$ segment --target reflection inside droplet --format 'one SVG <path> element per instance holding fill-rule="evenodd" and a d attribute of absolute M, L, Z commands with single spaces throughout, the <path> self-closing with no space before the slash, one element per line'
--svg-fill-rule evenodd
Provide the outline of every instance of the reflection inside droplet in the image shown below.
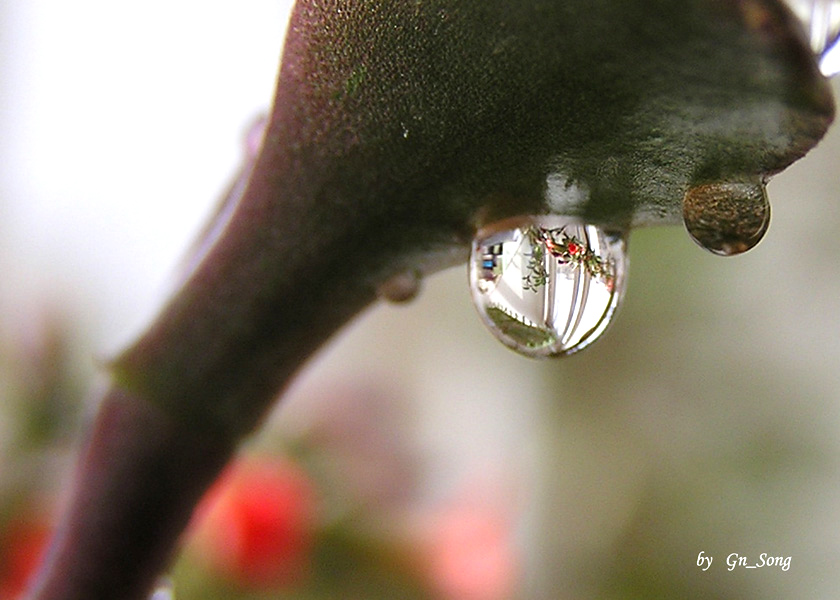
<path fill-rule="evenodd" d="M 751 249 L 761 240 L 769 227 L 770 215 L 770 207 L 767 197 L 765 187 L 762 183 L 748 183 L 730 182 L 706 184 L 693 187 L 685 195 L 683 206 L 683 214 L 685 226 L 692 239 L 708 251 L 721 256 L 733 256 Z"/>
<path fill-rule="evenodd" d="M 483 321 L 503 343 L 525 355 L 535 357 L 569 355 L 589 345 L 608 327 L 623 294 L 627 262 L 626 243 L 623 234 L 608 234 L 598 227 L 556 215 L 546 215 L 506 220 L 479 231 L 473 243 L 470 264 L 470 281 L 473 300 Z"/>
<path fill-rule="evenodd" d="M 809 41 L 812 49 L 817 56 L 820 68 L 823 74 L 828 77 L 835 75 L 840 71 L 840 10 L 840 0 L 784 0 L 800 20 L 809 36 Z"/>

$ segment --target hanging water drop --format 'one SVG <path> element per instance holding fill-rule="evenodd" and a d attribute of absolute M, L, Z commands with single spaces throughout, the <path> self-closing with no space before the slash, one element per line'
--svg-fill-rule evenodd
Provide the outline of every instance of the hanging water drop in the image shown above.
<path fill-rule="evenodd" d="M 840 0 L 785 0 L 793 12 L 800 20 L 808 35 L 811 47 L 817 58 L 821 72 L 828 78 L 840 72 L 840 26 Z"/>
<path fill-rule="evenodd" d="M 751 249 L 761 240 L 769 227 L 770 215 L 770 206 L 763 183 L 747 183 L 729 182 L 699 185 L 692 188 L 686 193 L 683 204 L 683 214 L 685 227 L 694 241 L 707 250 L 720 256 L 733 256 Z"/>
<path fill-rule="evenodd" d="M 598 227 L 557 215 L 544 215 L 510 219 L 482 229 L 473 242 L 470 263 L 470 283 L 473 300 L 483 321 L 504 344 L 525 355 L 533 357 L 560 356 L 571 354 L 589 345 L 607 328 L 623 296 L 627 263 L 626 242 L 622 233 L 609 234 Z"/>

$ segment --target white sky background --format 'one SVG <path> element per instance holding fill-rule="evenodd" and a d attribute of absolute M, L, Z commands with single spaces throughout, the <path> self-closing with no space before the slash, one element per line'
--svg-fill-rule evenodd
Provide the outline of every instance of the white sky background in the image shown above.
<path fill-rule="evenodd" d="M 70 3 L 57 0 L 6 1 L 0 1 L 0 251 L 4 276 L 0 284 L 0 298 L 31 296 L 34 300 L 57 289 L 80 304 L 97 306 L 104 313 L 96 317 L 97 336 L 111 349 L 123 341 L 155 311 L 177 263 L 240 163 L 243 131 L 255 115 L 269 107 L 292 0 L 251 0 L 241 3 L 182 0 L 153 0 L 139 4 L 86 0 Z"/>

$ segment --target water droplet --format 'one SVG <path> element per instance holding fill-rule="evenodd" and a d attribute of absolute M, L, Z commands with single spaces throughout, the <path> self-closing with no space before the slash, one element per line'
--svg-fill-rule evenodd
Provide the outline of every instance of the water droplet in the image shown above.
<path fill-rule="evenodd" d="M 705 249 L 717 255 L 728 256 L 737 255 L 753 248 L 763 237 L 769 227 L 770 215 L 770 208 L 764 184 L 758 183 L 744 183 L 730 182 L 700 185 L 692 188 L 685 195 L 683 206 L 683 215 L 686 228 L 692 239 Z"/>
<path fill-rule="evenodd" d="M 793 12 L 799 18 L 808 34 L 811 47 L 818 59 L 821 71 L 826 77 L 830 77 L 840 72 L 840 22 L 840 0 L 785 0 Z"/>
<path fill-rule="evenodd" d="M 251 123 L 244 137 L 244 141 L 245 153 L 247 160 L 254 160 L 258 156 L 264 141 L 265 135 L 268 125 L 268 116 L 265 114 L 259 114 Z"/>
<path fill-rule="evenodd" d="M 393 303 L 401 303 L 409 301 L 415 298 L 419 292 L 421 285 L 421 276 L 416 270 L 409 270 L 394 275 L 380 285 L 377 291 L 379 296 Z"/>
<path fill-rule="evenodd" d="M 148 600 L 175 600 L 174 587 L 172 581 L 166 577 L 161 577 L 158 581 Z"/>
<path fill-rule="evenodd" d="M 600 336 L 610 323 L 624 292 L 627 263 L 626 241 L 622 233 L 609 234 L 598 227 L 557 215 L 545 215 L 510 219 L 482 229 L 473 242 L 470 264 L 470 281 L 473 300 L 483 321 L 504 344 L 525 355 L 535 357 L 568 355 L 584 348 Z"/>

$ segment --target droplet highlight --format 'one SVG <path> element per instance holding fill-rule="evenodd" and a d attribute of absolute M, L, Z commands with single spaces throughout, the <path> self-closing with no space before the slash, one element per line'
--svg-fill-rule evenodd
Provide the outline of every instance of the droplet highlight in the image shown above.
<path fill-rule="evenodd" d="M 792 11 L 799 19 L 808 35 L 810 45 L 817 58 L 821 72 L 827 77 L 835 76 L 840 70 L 840 27 L 840 0 L 785 0 Z"/>
<path fill-rule="evenodd" d="M 529 357 L 563 356 L 577 352 L 595 341 L 608 327 L 620 303 L 626 284 L 625 276 L 628 263 L 625 236 L 621 233 L 608 233 L 599 227 L 556 215 L 511 218 L 480 230 L 473 242 L 470 263 L 470 282 L 473 301 L 481 318 L 498 339 L 511 348 Z"/>
<path fill-rule="evenodd" d="M 768 230 L 770 219 L 770 206 L 764 185 L 760 183 L 727 182 L 706 184 L 693 187 L 686 193 L 683 204 L 684 224 L 691 238 L 699 245 L 710 252 L 720 256 L 732 256 L 746 252 L 758 244 Z"/>

